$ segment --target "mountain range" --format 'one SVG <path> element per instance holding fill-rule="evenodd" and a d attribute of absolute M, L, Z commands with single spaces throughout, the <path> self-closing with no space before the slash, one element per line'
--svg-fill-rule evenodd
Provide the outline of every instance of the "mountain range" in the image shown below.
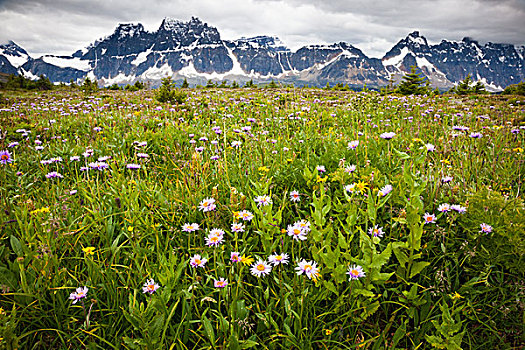
<path fill-rule="evenodd" d="M 190 84 L 204 84 L 209 80 L 220 81 L 224 80 L 241 82 L 252 80 L 257 83 L 272 80 L 301 85 L 306 84 L 320 86 L 339 83 L 347 84 L 351 87 L 379 87 L 387 85 L 391 79 L 398 81 L 414 66 L 427 77 L 432 87 L 447 89 L 455 85 L 470 73 L 474 81 L 481 81 L 489 91 L 498 91 L 509 85 L 525 80 L 525 47 L 508 44 L 487 43 L 483 45 L 468 37 L 459 42 L 444 40 L 432 46 L 417 30 L 395 44 L 381 59 L 368 57 L 359 49 L 345 42 L 341 42 L 328 45 L 307 45 L 293 52 L 275 36 L 259 36 L 234 40 L 222 40 L 218 29 L 194 17 L 186 22 L 169 18 L 164 19 L 156 32 L 146 31 L 142 24 L 119 24 L 111 35 L 96 41 L 87 47 L 68 56 L 46 55 L 36 58 L 32 57 L 21 47 L 12 41 L 0 47 L 0 72 L 23 75 L 36 80 L 42 74 L 54 82 L 81 82 L 87 77 L 96 80 L 103 86 L 132 83 L 138 80 L 151 82 L 153 86 L 157 86 L 162 78 L 169 76 L 177 82 L 186 78 Z"/>

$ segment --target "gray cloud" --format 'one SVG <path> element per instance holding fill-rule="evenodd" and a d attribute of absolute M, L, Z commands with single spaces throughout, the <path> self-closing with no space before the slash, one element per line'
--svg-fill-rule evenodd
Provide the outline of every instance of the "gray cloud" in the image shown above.
<path fill-rule="evenodd" d="M 345 41 L 359 48 L 369 56 L 380 57 L 399 40 L 414 30 L 418 30 L 431 42 L 438 42 L 442 39 L 459 40 L 467 35 L 482 42 L 505 42 L 521 45 L 525 44 L 525 0 L 406 0 L 393 2 L 389 0 L 229 0 L 201 0 L 197 1 L 177 0 L 150 0 L 146 2 L 126 0 L 0 0 L 0 22 L 2 26 L 0 33 L 0 42 L 13 40 L 26 49 L 33 57 L 48 53 L 69 54 L 101 37 L 111 34 L 118 22 L 141 22 L 149 30 L 156 30 L 165 16 L 186 20 L 195 15 L 219 30 L 222 37 L 228 39 L 262 34 L 277 35 L 290 47 L 294 49 L 306 44 Z"/>

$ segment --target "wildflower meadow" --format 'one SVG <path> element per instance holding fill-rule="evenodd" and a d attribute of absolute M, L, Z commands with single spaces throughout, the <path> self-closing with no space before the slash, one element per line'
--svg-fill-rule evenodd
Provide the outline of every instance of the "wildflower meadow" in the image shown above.
<path fill-rule="evenodd" d="M 350 92 L 303 88 L 245 89 L 189 89 L 179 104 L 157 102 L 152 91 L 123 92 L 106 90 L 92 93 L 64 90 L 1 95 L 0 107 L 0 349 L 523 349 L 525 342 L 525 235 L 524 192 L 525 103 L 509 96 L 384 96 L 374 91 Z"/>

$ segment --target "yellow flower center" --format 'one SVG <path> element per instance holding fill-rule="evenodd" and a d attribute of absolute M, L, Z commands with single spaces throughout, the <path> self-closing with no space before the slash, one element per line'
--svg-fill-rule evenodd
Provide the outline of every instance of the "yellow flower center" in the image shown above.
<path fill-rule="evenodd" d="M 299 235 L 301 232 L 302 231 L 298 229 L 294 229 L 293 233 L 295 234 L 293 235 Z"/>
<path fill-rule="evenodd" d="M 352 271 L 351 269 L 351 274 L 355 276 L 356 276 L 360 273 L 355 269 L 353 269 Z"/>
<path fill-rule="evenodd" d="M 198 265 L 202 264 L 201 263 L 201 260 L 197 259 L 195 259 L 195 263 Z"/>
<path fill-rule="evenodd" d="M 280 261 L 282 260 L 282 256 L 280 255 L 279 255 L 275 257 L 275 260 Z"/>
<path fill-rule="evenodd" d="M 2 154 L 4 155 L 1 155 L 1 159 L 3 160 L 7 160 L 9 158 L 6 154 Z"/>
<path fill-rule="evenodd" d="M 155 288 L 156 287 L 152 284 L 151 284 L 146 287 L 150 290 L 154 290 Z"/>
<path fill-rule="evenodd" d="M 308 264 L 307 263 L 304 267 L 304 270 L 307 271 L 311 271 L 312 269 L 312 265 Z"/>
<path fill-rule="evenodd" d="M 263 264 L 259 264 L 257 267 L 258 272 L 259 271 L 263 271 L 265 270 L 265 266 Z"/>

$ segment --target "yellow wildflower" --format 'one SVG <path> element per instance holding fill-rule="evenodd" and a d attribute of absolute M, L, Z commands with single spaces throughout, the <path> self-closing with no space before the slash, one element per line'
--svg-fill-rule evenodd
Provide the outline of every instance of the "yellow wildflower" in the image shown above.
<path fill-rule="evenodd" d="M 318 175 L 317 174 L 317 178 L 316 182 L 318 183 L 322 183 L 327 181 L 328 180 L 328 176 L 326 176 L 322 178 Z"/>
<path fill-rule="evenodd" d="M 333 331 L 329 329 L 325 329 L 325 335 L 327 335 L 327 336 L 332 334 L 333 332 Z"/>
<path fill-rule="evenodd" d="M 357 190 L 360 192 L 364 193 L 367 188 L 368 190 L 368 183 L 364 181 L 359 181 L 356 185 Z"/>
<path fill-rule="evenodd" d="M 241 258 L 241 263 L 243 263 L 245 265 L 251 265 L 255 259 L 250 256 L 246 257 L 244 254 Z"/>
<path fill-rule="evenodd" d="M 129 232 L 131 232 L 135 229 L 134 228 L 133 226 L 128 226 L 128 228 L 127 228 Z"/>
<path fill-rule="evenodd" d="M 94 253 L 95 247 L 86 247 L 81 250 L 87 255 L 94 255 Z"/>
<path fill-rule="evenodd" d="M 451 297 L 453 300 L 458 300 L 456 299 L 464 298 L 456 291 Z"/>

